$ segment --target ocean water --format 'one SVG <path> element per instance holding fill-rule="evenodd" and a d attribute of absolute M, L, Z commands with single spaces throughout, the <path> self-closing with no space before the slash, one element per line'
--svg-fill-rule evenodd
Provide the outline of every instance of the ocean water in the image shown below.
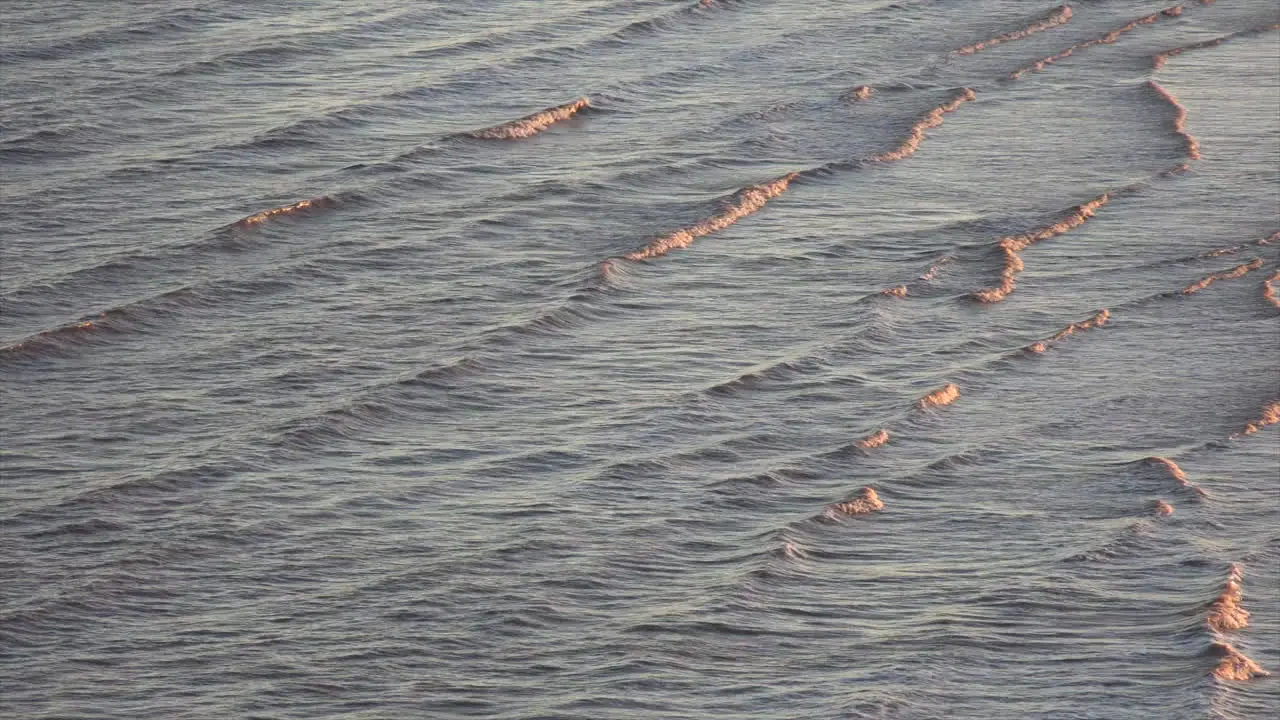
<path fill-rule="evenodd" d="M 1280 707 L 1280 184 L 1280 12 L 1266 0 L 1040 2 L 1004 0 L 476 0 L 434 1 L 52 0 L 4 4 L 0 61 L 0 716 L 16 718 L 1270 718 Z"/>

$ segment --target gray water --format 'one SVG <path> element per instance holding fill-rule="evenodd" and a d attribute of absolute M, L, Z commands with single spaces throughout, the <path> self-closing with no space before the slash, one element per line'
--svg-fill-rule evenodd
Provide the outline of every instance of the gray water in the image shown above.
<path fill-rule="evenodd" d="M 1010 73 L 1168 7 L 1135 0 L 1075 2 L 1069 19 L 1050 2 L 835 0 L 300 1 L 5 2 L 0 47 L 0 446 L 0 716 L 27 718 L 1260 718 L 1280 713 L 1280 679 L 1215 677 L 1234 657 L 1280 673 L 1280 445 L 1265 411 L 1280 395 L 1278 308 L 1263 295 L 1279 264 L 1280 120 L 1280 47 L 1275 4 L 1261 0 L 1194 2 L 1013 79 Z M 1233 567 L 1240 573 L 1247 627 L 1208 627 Z M 590 106 L 558 122 L 504 125 L 585 96 Z M 840 511 L 867 487 L 884 503 L 866 515 Z M 1000 286 L 1005 268 L 1014 284 L 1001 302 L 978 302 L 973 292 Z M 1007 257 L 999 241 L 1041 229 L 1037 241 Z M 1156 53 L 1226 37 L 1153 68 Z M 917 404 L 951 382 L 961 393 L 950 405 Z M 1217 272 L 1232 275 L 1189 294 L 1183 289 Z M 883 428 L 888 443 L 857 445 Z"/>

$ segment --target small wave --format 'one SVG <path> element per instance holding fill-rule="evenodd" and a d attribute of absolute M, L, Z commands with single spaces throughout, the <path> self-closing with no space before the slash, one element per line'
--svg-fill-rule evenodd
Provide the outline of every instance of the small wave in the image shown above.
<path fill-rule="evenodd" d="M 1280 399 L 1276 399 L 1267 404 L 1263 409 L 1258 418 L 1246 424 L 1242 431 L 1242 434 L 1249 435 L 1256 433 L 1262 428 L 1280 422 Z"/>
<path fill-rule="evenodd" d="M 1228 681 L 1245 682 L 1257 677 L 1266 677 L 1272 674 L 1227 642 L 1214 642 L 1213 649 L 1222 657 L 1213 671 L 1213 676 L 1220 681 Z"/>
<path fill-rule="evenodd" d="M 944 267 L 952 262 L 953 258 L 946 257 L 932 266 L 923 274 L 917 279 L 928 282 L 936 279 Z"/>
<path fill-rule="evenodd" d="M 882 510 L 885 505 L 873 488 L 867 487 L 862 489 L 856 497 L 848 501 L 833 504 L 829 506 L 824 514 L 828 519 L 837 520 L 844 516 L 848 516 L 870 514 Z"/>
<path fill-rule="evenodd" d="M 1262 258 L 1255 258 L 1251 261 L 1237 266 L 1228 270 L 1211 274 L 1187 286 L 1180 292 L 1184 295 L 1192 295 L 1210 286 L 1220 280 L 1236 279 L 1254 270 L 1261 268 L 1264 264 Z"/>
<path fill-rule="evenodd" d="M 1260 27 L 1229 34 L 1222 36 L 1163 51 L 1152 56 L 1152 67 L 1157 70 L 1163 67 L 1169 59 L 1190 51 L 1215 47 L 1231 40 L 1280 29 L 1280 23 Z"/>
<path fill-rule="evenodd" d="M 1163 517 L 1172 516 L 1175 511 L 1174 507 L 1168 502 L 1161 500 L 1157 500 L 1154 505 L 1153 511 L 1155 515 Z"/>
<path fill-rule="evenodd" d="M 1075 44 L 1051 56 L 1046 57 L 1011 73 L 1010 78 L 1015 80 L 1028 73 L 1041 71 L 1047 66 L 1071 56 L 1078 50 L 1097 45 L 1115 43 L 1122 35 L 1134 30 L 1141 26 L 1156 22 L 1162 17 L 1176 17 L 1182 14 L 1182 6 L 1174 6 L 1163 11 L 1146 16 L 1130 22 L 1099 37 L 1091 40 Z"/>
<path fill-rule="evenodd" d="M 308 200 L 304 200 L 285 206 L 258 212 L 243 218 L 230 225 L 236 228 L 245 229 L 257 226 L 275 218 L 293 215 L 310 210 L 336 207 L 337 201 L 329 196 L 319 196 Z"/>
<path fill-rule="evenodd" d="M 590 101 L 586 96 L 571 102 L 545 109 L 516 120 L 469 133 L 469 136 L 478 139 L 488 139 L 507 140 L 527 138 L 542 132 L 556 123 L 566 120 L 590 107 Z"/>
<path fill-rule="evenodd" d="M 952 112 L 965 102 L 976 100 L 976 93 L 971 88 L 964 88 L 951 100 L 929 111 L 912 126 L 906 139 L 894 150 L 869 156 L 868 160 L 874 162 L 891 162 L 901 160 L 915 153 L 925 137 L 925 130 L 942 125 L 944 114 Z"/>
<path fill-rule="evenodd" d="M 1272 276 L 1267 279 L 1262 283 L 1263 289 L 1263 298 L 1269 302 L 1276 309 L 1280 310 L 1280 295 L 1277 290 L 1277 283 L 1280 283 L 1280 271 L 1276 271 Z"/>
<path fill-rule="evenodd" d="M 916 406 L 920 409 L 924 409 L 949 405 L 960 397 L 960 390 L 958 386 L 953 383 L 949 383 L 943 387 L 933 391 L 918 400 Z"/>
<path fill-rule="evenodd" d="M 1184 486 L 1190 485 L 1188 477 L 1182 469 L 1173 460 L 1158 456 L 1152 456 L 1145 459 L 1147 462 L 1155 466 L 1162 467 L 1174 479 Z"/>
<path fill-rule="evenodd" d="M 881 291 L 881 295 L 897 297 L 902 298 L 907 296 L 908 290 L 905 285 L 900 285 L 895 287 L 887 289 Z"/>
<path fill-rule="evenodd" d="M 856 446 L 861 449 L 866 450 L 882 446 L 886 444 L 890 439 L 890 434 L 886 429 L 881 429 L 857 441 Z"/>
<path fill-rule="evenodd" d="M 1034 243 L 1060 235 L 1083 224 L 1111 199 L 1111 193 L 1104 194 L 1074 208 L 1061 220 L 1031 232 L 1002 238 L 996 243 L 1004 258 L 1000 285 L 976 291 L 970 295 L 979 302 L 988 303 L 999 302 L 1013 292 L 1016 286 L 1015 276 L 1025 268 L 1019 253 Z"/>
<path fill-rule="evenodd" d="M 1106 309 L 1102 309 L 1091 318 L 1087 320 L 1070 324 L 1049 339 L 1034 343 L 1026 348 L 1029 352 L 1038 353 L 1044 353 L 1050 346 L 1075 333 L 1102 326 L 1110 319 L 1110 312 Z"/>
<path fill-rule="evenodd" d="M 1071 6 L 1063 4 L 1051 11 L 1042 19 L 1023 28 L 1005 33 L 1001 35 L 960 48 L 954 51 L 957 55 L 969 55 L 1006 42 L 1021 39 L 1066 23 L 1071 19 L 1073 12 Z"/>
<path fill-rule="evenodd" d="M 1243 573 L 1241 567 L 1233 563 L 1221 593 L 1211 605 L 1205 622 L 1210 629 L 1221 633 L 1239 630 L 1248 626 L 1250 613 L 1242 607 L 1243 593 L 1242 585 Z"/>
<path fill-rule="evenodd" d="M 741 219 L 758 211 L 770 200 L 782 194 L 800 174 L 793 172 L 769 182 L 750 186 L 739 190 L 727 202 L 723 211 L 687 227 L 657 238 L 641 249 L 624 255 L 625 259 L 637 262 L 663 256 L 675 249 L 688 247 L 698 238 L 729 227 Z"/>
<path fill-rule="evenodd" d="M 1194 161 L 1201 158 L 1199 141 L 1184 128 L 1188 114 L 1187 110 L 1174 95 L 1154 80 L 1149 80 L 1146 85 L 1154 90 L 1162 99 L 1174 107 L 1175 115 L 1173 126 L 1174 133 L 1182 138 L 1186 147 L 1187 156 Z"/>
<path fill-rule="evenodd" d="M 858 85 L 845 94 L 844 98 L 850 102 L 855 102 L 869 99 L 874 92 L 872 87 L 865 85 Z"/>

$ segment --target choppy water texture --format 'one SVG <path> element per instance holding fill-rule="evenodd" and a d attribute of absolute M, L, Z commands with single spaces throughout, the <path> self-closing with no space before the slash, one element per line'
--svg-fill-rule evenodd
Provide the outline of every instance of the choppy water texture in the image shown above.
<path fill-rule="evenodd" d="M 1280 387 L 1277 289 L 1280 265 L 1280 16 L 1265 0 L 1142 1 L 602 0 L 257 3 L 238 0 L 103 1 L 6 4 L 0 55 L 2 474 L 0 490 L 0 716 L 20 718 L 1265 718 L 1280 714 Z"/>

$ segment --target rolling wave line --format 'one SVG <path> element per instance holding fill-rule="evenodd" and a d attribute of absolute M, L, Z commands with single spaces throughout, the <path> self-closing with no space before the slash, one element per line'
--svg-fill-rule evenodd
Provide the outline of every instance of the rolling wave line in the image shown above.
<path fill-rule="evenodd" d="M 1254 270 L 1261 268 L 1264 264 L 1262 258 L 1255 258 L 1250 262 L 1238 265 L 1231 269 L 1211 274 L 1186 286 L 1180 293 L 1184 295 L 1192 295 L 1210 286 L 1220 280 L 1236 279 Z"/>
<path fill-rule="evenodd" d="M 1199 141 L 1184 128 L 1188 114 L 1187 108 L 1180 103 L 1178 98 L 1154 80 L 1149 80 L 1146 84 L 1168 103 L 1173 106 L 1175 113 L 1173 124 L 1174 134 L 1182 138 L 1186 147 L 1187 156 L 1194 161 L 1201 158 Z"/>
<path fill-rule="evenodd" d="M 915 153 L 925 138 L 925 130 L 943 125 L 943 116 L 958 109 L 963 103 L 976 100 L 976 93 L 971 88 L 964 88 L 954 98 L 930 110 L 911 127 L 906 138 L 893 150 L 887 152 L 871 155 L 867 160 L 873 162 L 891 162 L 900 160 L 910 156 Z"/>
<path fill-rule="evenodd" d="M 694 224 L 655 239 L 641 249 L 625 254 L 623 258 L 636 262 L 664 256 L 674 249 L 689 247 L 697 238 L 728 228 L 741 219 L 758 211 L 771 200 L 782 194 L 800 174 L 792 172 L 768 182 L 749 186 L 734 193 L 722 211 Z"/>
<path fill-rule="evenodd" d="M 971 297 L 983 303 L 993 303 L 1001 301 L 1016 289 L 1016 277 L 1025 267 L 1019 253 L 1033 244 L 1065 233 L 1083 224 L 1111 199 L 1111 193 L 1104 193 L 1096 198 L 1075 207 L 1061 220 L 1028 233 L 1003 237 L 996 243 L 1005 259 L 1001 274 L 1001 283 L 997 286 L 972 292 Z"/>
<path fill-rule="evenodd" d="M 1144 25 L 1155 23 L 1162 17 L 1177 17 L 1181 15 L 1183 10 L 1181 5 L 1171 7 L 1159 12 L 1132 21 L 1118 28 L 1112 30 L 1097 38 L 1075 44 L 1055 54 L 1036 61 L 1029 65 L 1019 69 L 1010 74 L 1010 79 L 1016 80 L 1028 73 L 1041 71 L 1047 66 L 1071 56 L 1076 52 L 1085 48 L 1102 44 L 1113 44 L 1123 35 Z"/>
<path fill-rule="evenodd" d="M 953 52 L 958 55 L 971 55 L 988 48 L 1007 42 L 1024 38 L 1066 23 L 1071 19 L 1073 12 L 1071 6 L 1063 4 L 1048 13 L 1043 19 L 1023 28 L 1005 33 L 995 37 L 959 48 Z"/>
<path fill-rule="evenodd" d="M 1274 30 L 1280 29 L 1280 23 L 1245 30 L 1194 43 L 1179 47 L 1169 49 L 1152 56 L 1152 67 L 1157 70 L 1162 68 L 1170 59 L 1186 52 L 1214 47 L 1234 39 L 1255 35 Z"/>
<path fill-rule="evenodd" d="M 1110 319 L 1110 312 L 1105 308 L 1097 312 L 1091 319 L 1070 324 L 1048 339 L 1034 343 L 1025 349 L 1036 354 L 1047 352 L 1048 347 L 1075 333 L 1102 326 Z"/>
<path fill-rule="evenodd" d="M 1280 294 L 1277 290 L 1277 283 L 1280 283 L 1280 269 L 1270 277 L 1263 281 L 1262 285 L 1263 289 L 1262 295 L 1270 304 L 1278 310 L 1280 310 Z"/>
<path fill-rule="evenodd" d="M 295 215 L 309 210 L 332 208 L 337 205 L 337 201 L 330 196 L 324 195 L 301 201 L 288 205 L 261 211 L 245 217 L 229 225 L 241 229 L 246 229 L 261 225 L 276 218 Z"/>
<path fill-rule="evenodd" d="M 513 121 L 471 132 L 465 135 L 477 139 L 510 140 L 527 138 L 538 134 L 558 123 L 569 119 L 591 106 L 589 98 L 582 97 L 571 102 L 544 109 Z"/>

